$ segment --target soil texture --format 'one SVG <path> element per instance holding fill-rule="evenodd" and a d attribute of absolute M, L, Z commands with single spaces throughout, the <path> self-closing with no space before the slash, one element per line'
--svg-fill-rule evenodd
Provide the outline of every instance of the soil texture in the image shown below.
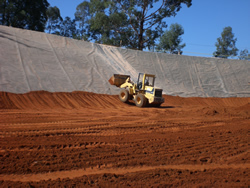
<path fill-rule="evenodd" d="M 0 187 L 250 187 L 250 157 L 249 153 L 250 115 L 250 98 L 184 98 L 176 96 L 164 96 L 165 100 L 161 107 L 137 108 L 133 102 L 127 104 L 120 102 L 117 95 L 107 95 L 84 92 L 58 93 L 51 93 L 43 91 L 37 91 L 24 94 L 16 94 L 4 92 L 0 92 Z"/>

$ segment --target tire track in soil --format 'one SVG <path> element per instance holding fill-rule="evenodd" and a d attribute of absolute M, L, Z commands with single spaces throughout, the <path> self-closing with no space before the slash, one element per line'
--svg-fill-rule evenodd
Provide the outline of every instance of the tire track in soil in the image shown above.
<path fill-rule="evenodd" d="M 250 98 L 232 98 L 228 99 L 210 98 L 185 98 L 170 96 L 164 96 L 166 101 L 161 108 L 138 108 L 131 104 L 124 104 L 119 101 L 118 96 L 103 95 L 83 92 L 61 93 L 35 92 L 20 95 L 0 92 L 0 159 L 2 163 L 0 167 L 0 180 L 21 181 L 25 182 L 67 178 L 72 179 L 86 175 L 110 173 L 121 174 L 134 173 L 159 169 L 201 170 L 210 169 L 221 169 L 226 172 L 230 168 L 232 173 L 236 173 L 237 169 L 249 170 L 249 146 L 247 142 L 249 135 L 248 126 L 250 105 Z"/>
<path fill-rule="evenodd" d="M 83 176 L 102 174 L 110 173 L 119 175 L 123 174 L 132 173 L 138 173 L 144 171 L 149 171 L 158 169 L 162 169 L 166 170 L 170 169 L 181 170 L 191 170 L 202 171 L 212 169 L 248 169 L 250 168 L 250 164 L 233 164 L 229 165 L 223 164 L 212 164 L 208 165 L 172 165 L 150 166 L 140 166 L 136 167 L 116 168 L 106 168 L 102 167 L 98 168 L 88 168 L 76 170 L 51 172 L 40 174 L 35 174 L 15 175 L 13 174 L 9 175 L 5 175 L 1 174 L 0 176 L 0 180 L 9 181 L 31 182 L 36 182 L 50 180 L 55 180 L 59 178 L 62 179 L 68 178 L 71 179 L 77 178 Z"/>
<path fill-rule="evenodd" d="M 14 131 L 3 131 L 0 133 L 0 137 L 13 136 L 19 137 L 28 136 L 32 137 L 43 136 L 58 136 L 73 135 L 71 136 L 80 135 L 82 136 L 87 135 L 94 135 L 111 136 L 123 134 L 134 134 L 147 133 L 151 131 L 149 130 L 141 130 L 139 129 L 144 129 L 149 127 L 155 125 L 155 122 L 150 122 L 142 123 L 135 121 L 131 122 L 111 123 L 107 123 L 96 125 L 98 124 L 92 125 L 88 125 L 85 127 L 68 128 L 54 129 L 36 130 L 22 131 L 18 130 Z M 70 123 L 70 125 L 78 125 L 76 124 L 83 126 L 83 123 L 67 122 L 62 121 L 60 122 L 56 122 L 52 124 L 54 124 Z M 137 126 L 131 127 L 126 127 L 124 126 L 128 125 L 132 123 L 137 123 Z M 32 123 L 32 125 L 43 125 L 44 123 L 36 123 Z M 28 123 L 24 124 L 20 123 L 21 124 L 13 124 L 21 126 L 24 125 L 28 125 Z M 122 130 L 115 130 L 120 127 L 118 126 L 123 126 Z M 172 130 L 175 128 L 173 127 L 168 127 L 167 130 Z M 50 124 L 52 123 L 46 123 L 44 124 Z"/>

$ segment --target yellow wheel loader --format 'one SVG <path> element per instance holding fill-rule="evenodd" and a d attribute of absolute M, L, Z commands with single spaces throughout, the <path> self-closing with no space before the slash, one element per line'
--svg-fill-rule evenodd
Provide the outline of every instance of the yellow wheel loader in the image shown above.
<path fill-rule="evenodd" d="M 135 83 L 130 80 L 130 76 L 129 75 L 125 75 L 115 74 L 109 79 L 110 84 L 121 88 L 120 95 L 119 93 L 119 98 L 122 102 L 126 103 L 130 100 L 134 100 L 137 107 L 144 107 L 148 105 L 149 104 L 155 106 L 159 106 L 164 102 L 164 98 L 162 96 L 162 89 L 155 88 L 154 85 L 155 79 L 155 75 L 140 73 L 139 73 L 137 82 Z"/>

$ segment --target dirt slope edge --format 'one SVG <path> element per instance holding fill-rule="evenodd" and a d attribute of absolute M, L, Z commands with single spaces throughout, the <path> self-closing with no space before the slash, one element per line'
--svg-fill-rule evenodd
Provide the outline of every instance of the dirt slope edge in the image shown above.
<path fill-rule="evenodd" d="M 67 109 L 90 108 L 112 108 L 117 107 L 123 104 L 119 100 L 117 95 L 113 95 L 99 94 L 92 93 L 79 91 L 71 92 L 55 92 L 55 93 L 44 91 L 33 91 L 28 93 L 22 94 L 17 94 L 5 92 L 0 92 L 0 109 L 53 109 L 58 108 Z M 244 105 L 249 106 L 250 104 L 250 98 L 210 98 L 190 97 L 186 98 L 182 97 L 164 95 L 165 103 L 161 106 L 172 106 L 170 105 L 179 106 L 177 105 L 186 106 L 206 106 L 229 107 L 239 107 Z"/>

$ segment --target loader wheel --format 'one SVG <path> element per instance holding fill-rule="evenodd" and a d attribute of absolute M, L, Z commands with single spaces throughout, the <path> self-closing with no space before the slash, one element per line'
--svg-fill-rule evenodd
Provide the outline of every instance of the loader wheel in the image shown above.
<path fill-rule="evenodd" d="M 120 91 L 119 98 L 122 102 L 127 103 L 129 100 L 129 95 L 128 90 L 124 89 L 123 89 Z"/>
<path fill-rule="evenodd" d="M 146 104 L 146 99 L 144 95 L 141 94 L 137 94 L 139 95 L 136 95 L 135 99 L 135 103 L 137 107 L 144 107 Z"/>

